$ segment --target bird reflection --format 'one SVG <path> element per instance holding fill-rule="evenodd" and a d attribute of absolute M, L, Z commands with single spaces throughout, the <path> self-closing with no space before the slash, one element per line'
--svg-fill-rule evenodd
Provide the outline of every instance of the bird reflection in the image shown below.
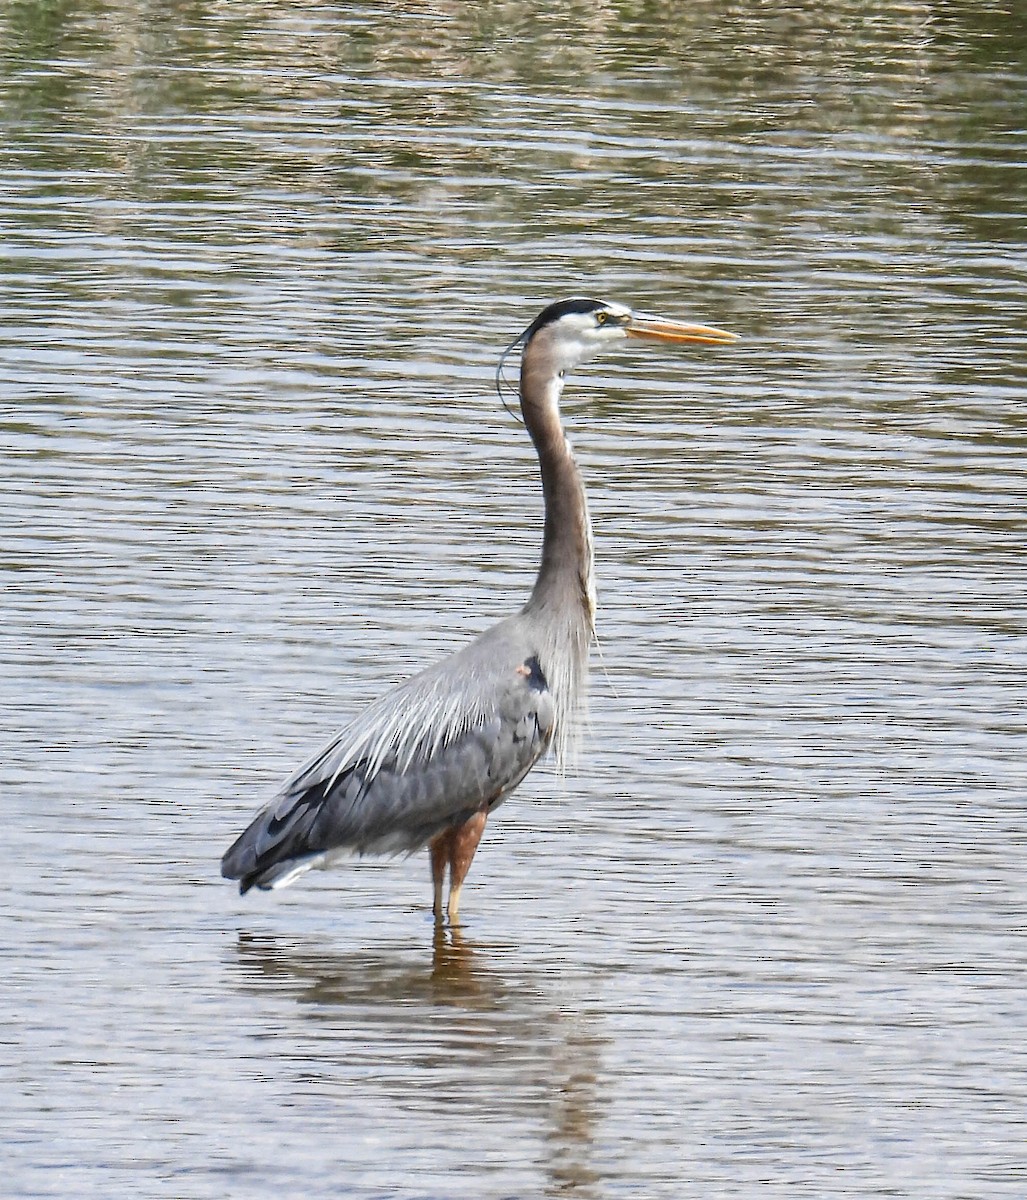
<path fill-rule="evenodd" d="M 459 1003 L 472 1003 L 488 993 L 487 972 L 483 972 L 480 960 L 476 965 L 476 954 L 471 942 L 465 938 L 459 926 L 446 927 L 437 922 L 434 929 L 431 979 L 440 1000 L 448 997 Z M 480 981 L 484 975 L 485 987 Z"/>
<path fill-rule="evenodd" d="M 593 1017 L 572 1009 L 562 983 L 560 1001 L 551 998 L 557 982 L 544 968 L 533 978 L 526 973 L 521 955 L 504 970 L 505 948 L 475 943 L 457 927 L 435 928 L 430 955 L 422 941 L 333 953 L 314 941 L 240 933 L 234 959 L 242 992 L 286 996 L 297 1003 L 304 1021 L 297 1027 L 287 1024 L 271 1043 L 261 1043 L 261 1054 L 281 1054 L 283 1064 L 295 1065 L 298 1079 L 349 1101 L 354 1080 L 372 1085 L 393 1105 L 418 1120 L 479 1118 L 485 1113 L 523 1139 L 540 1116 L 544 1125 L 542 1140 L 527 1153 L 548 1175 L 547 1195 L 595 1196 L 599 1178 L 592 1165 L 595 1129 L 603 1108 L 599 1088 L 602 1040 Z"/>

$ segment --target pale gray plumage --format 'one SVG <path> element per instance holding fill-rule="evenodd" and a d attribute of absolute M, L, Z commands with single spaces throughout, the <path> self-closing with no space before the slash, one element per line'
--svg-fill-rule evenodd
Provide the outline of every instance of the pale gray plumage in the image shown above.
<path fill-rule="evenodd" d="M 595 611 L 591 530 L 583 485 L 560 422 L 559 403 L 566 372 L 613 342 L 630 336 L 662 341 L 720 343 L 734 339 L 722 331 L 641 317 L 620 305 L 576 298 L 548 306 L 509 349 L 521 348 L 520 398 L 525 424 L 538 452 L 545 507 L 542 559 L 532 595 L 520 612 L 491 628 L 464 649 L 399 685 L 374 702 L 285 784 L 224 855 L 221 873 L 240 882 L 240 889 L 282 887 L 310 867 L 327 866 L 346 854 L 407 853 L 431 845 L 436 917 L 441 915 L 442 878 L 447 860 L 451 870 L 449 912 L 455 920 L 460 888 L 488 812 L 501 803 L 552 744 L 564 762 L 585 700 L 588 652 Z"/>
<path fill-rule="evenodd" d="M 470 817 L 484 801 L 492 807 L 514 788 L 552 741 L 555 718 L 553 699 L 538 665 L 529 620 L 521 614 L 498 624 L 455 655 L 410 678 L 374 702 L 313 759 L 292 776 L 273 803 L 263 810 L 223 859 L 224 874 L 242 880 L 242 888 L 279 886 L 298 871 L 327 864 L 333 850 L 361 854 L 411 853 L 423 847 L 439 832 Z M 459 693 L 451 687 L 454 675 L 462 681 Z"/>

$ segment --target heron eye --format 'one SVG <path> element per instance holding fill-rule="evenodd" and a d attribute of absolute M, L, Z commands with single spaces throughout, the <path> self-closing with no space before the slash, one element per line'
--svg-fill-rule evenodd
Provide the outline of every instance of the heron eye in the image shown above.
<path fill-rule="evenodd" d="M 609 314 L 605 311 L 596 312 L 596 320 L 597 324 L 602 325 L 606 323 L 609 318 Z"/>

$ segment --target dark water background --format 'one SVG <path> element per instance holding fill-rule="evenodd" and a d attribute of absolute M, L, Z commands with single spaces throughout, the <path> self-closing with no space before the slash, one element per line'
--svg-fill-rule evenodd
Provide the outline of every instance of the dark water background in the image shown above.
<path fill-rule="evenodd" d="M 1026 575 L 1027 24 L 1019 3 L 661 4 L 639 2 L 339 5 L 53 1 L 0 9 L 0 687 L 5 885 L 1 901 L 3 1189 L 10 1196 L 655 1197 L 1021 1197 L 1027 1194 Z M 491 824 L 464 898 L 464 933 L 433 938 L 426 862 L 360 863 L 271 896 L 239 898 L 216 871 L 225 844 L 286 773 L 372 695 L 520 604 L 536 567 L 541 508 L 531 447 L 491 391 L 497 353 L 550 299 L 585 292 L 740 331 L 737 348 L 673 353 L 625 348 L 575 379 L 564 412 L 590 489 L 599 561 L 601 659 L 577 775 L 537 771 Z"/>

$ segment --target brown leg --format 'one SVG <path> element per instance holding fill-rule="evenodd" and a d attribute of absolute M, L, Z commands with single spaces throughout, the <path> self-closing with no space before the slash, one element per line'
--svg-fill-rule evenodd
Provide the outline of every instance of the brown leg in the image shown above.
<path fill-rule="evenodd" d="M 447 910 L 451 924 L 458 923 L 459 903 L 461 890 L 486 824 L 487 812 L 481 811 L 476 813 L 462 825 L 451 831 L 449 844 L 450 888 Z"/>
<path fill-rule="evenodd" d="M 450 846 L 453 834 L 453 830 L 446 830 L 430 841 L 429 847 L 433 888 L 433 909 L 436 922 L 441 923 L 443 916 L 443 894 L 444 880 L 446 867 L 450 859 Z"/>

